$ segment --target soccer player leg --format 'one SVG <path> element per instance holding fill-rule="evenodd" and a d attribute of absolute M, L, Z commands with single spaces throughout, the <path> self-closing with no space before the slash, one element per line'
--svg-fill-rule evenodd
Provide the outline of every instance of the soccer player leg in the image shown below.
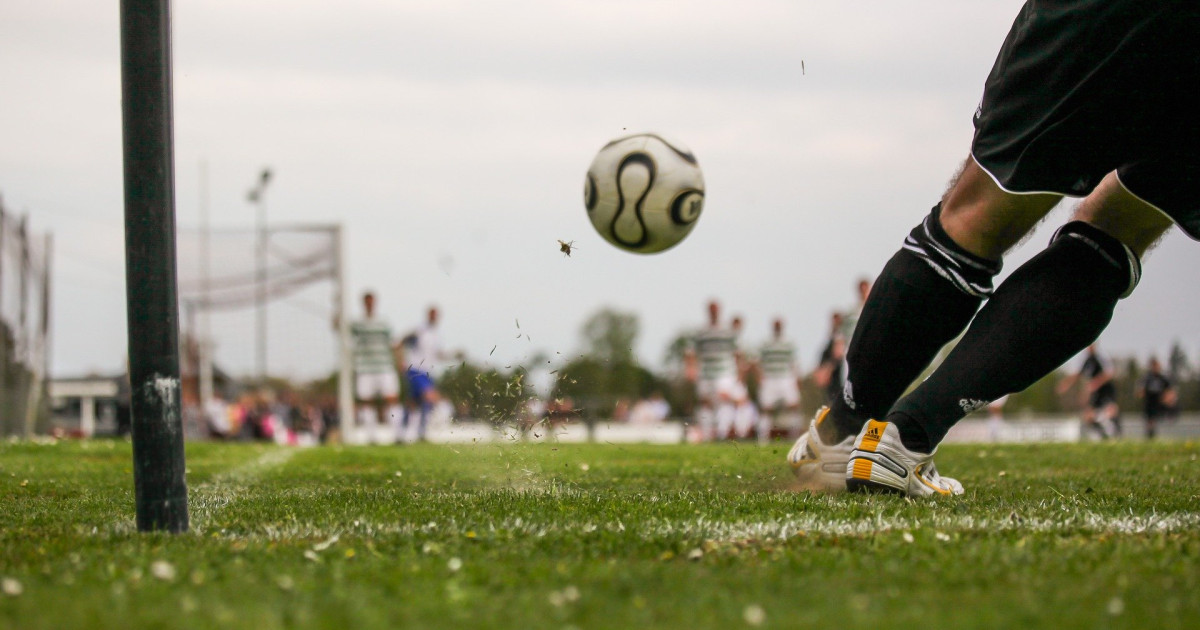
<path fill-rule="evenodd" d="M 715 424 L 713 435 L 715 440 L 727 440 L 731 435 L 736 415 L 736 408 L 733 402 L 727 399 L 718 399 L 715 404 L 714 414 Z"/>
<path fill-rule="evenodd" d="M 344 438 L 348 443 L 359 444 L 368 442 L 374 428 L 378 421 L 378 411 L 375 404 L 379 393 L 378 381 L 375 374 L 367 373 L 363 374 L 356 374 L 355 381 L 356 409 L 357 426 L 343 426 Z"/>
<path fill-rule="evenodd" d="M 997 291 L 941 366 L 921 385 L 897 403 L 883 424 L 896 429 L 902 448 L 917 461 L 929 462 L 937 446 L 951 426 L 970 412 L 1003 395 L 1025 389 L 1097 339 L 1110 320 L 1117 301 L 1131 293 L 1141 276 L 1140 254 L 1167 228 L 1158 217 L 1145 212 L 1145 205 L 1131 204 L 1102 185 L 1077 211 L 1077 219 L 1120 211 L 1127 217 L 1126 235 L 1143 234 L 1135 243 L 1140 252 L 1090 223 L 1078 219 L 1062 227 L 1054 236 L 1049 247 L 1014 272 Z M 1134 224 L 1156 222 L 1160 229 L 1144 229 Z"/>
<path fill-rule="evenodd" d="M 400 404 L 400 385 L 398 376 L 394 370 L 379 375 L 380 379 L 380 394 L 386 404 L 385 412 L 386 416 L 382 422 L 387 432 L 384 442 L 391 443 L 402 440 L 403 422 L 404 417 L 403 410 Z"/>
<path fill-rule="evenodd" d="M 769 437 L 771 430 L 777 428 L 786 428 L 790 436 L 794 438 L 799 435 L 801 419 L 799 412 L 799 404 L 800 400 L 799 389 L 794 378 L 789 376 L 764 379 L 760 386 L 760 418 L 759 429 L 760 437 Z"/>
<path fill-rule="evenodd" d="M 715 432 L 715 402 L 716 390 L 715 383 L 708 379 L 699 379 L 696 384 L 698 400 L 695 411 L 696 433 L 694 437 L 695 441 L 702 442 L 710 440 Z"/>
<path fill-rule="evenodd" d="M 431 396 L 433 389 L 433 383 L 430 375 L 426 372 L 409 367 L 406 374 L 412 392 L 412 396 L 419 408 L 419 416 L 416 428 L 415 441 L 424 441 L 430 411 L 432 407 Z"/>
<path fill-rule="evenodd" d="M 729 438 L 736 418 L 736 411 L 735 398 L 737 382 L 734 376 L 718 378 L 715 386 L 716 392 L 713 397 L 715 422 L 715 439 L 719 441 Z"/>
<path fill-rule="evenodd" d="M 821 424 L 825 442 L 837 443 L 847 435 L 856 435 L 868 419 L 882 417 L 943 346 L 962 332 L 984 299 L 992 293 L 992 279 L 1001 269 L 1001 254 L 1020 240 L 1060 198 L 1053 195 L 1014 195 L 1006 193 L 970 158 L 950 192 L 910 234 L 876 280 L 857 324 L 847 352 L 847 375 L 841 398 L 833 400 L 829 422 Z"/>
<path fill-rule="evenodd" d="M 760 416 L 762 416 L 754 403 L 748 399 L 742 399 L 735 404 L 735 434 L 738 439 L 746 439 L 750 438 L 752 433 L 755 433 Z"/>
<path fill-rule="evenodd" d="M 758 410 L 748 396 L 748 391 L 744 383 L 738 381 L 733 387 L 732 397 L 734 409 L 733 428 L 734 436 L 738 439 L 745 439 L 749 437 L 758 416 Z"/>

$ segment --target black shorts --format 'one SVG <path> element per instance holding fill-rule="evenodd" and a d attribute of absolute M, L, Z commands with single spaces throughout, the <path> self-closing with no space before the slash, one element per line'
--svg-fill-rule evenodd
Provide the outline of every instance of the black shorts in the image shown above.
<path fill-rule="evenodd" d="M 1117 393 L 1115 387 L 1110 383 L 1105 383 L 1089 396 L 1089 406 L 1094 409 L 1099 409 L 1109 404 L 1117 402 Z"/>
<path fill-rule="evenodd" d="M 1049 192 L 1072 196 L 1087 196 L 1114 169 L 1126 189 L 1167 214 L 1191 236 L 1200 240 L 1200 46 L 1200 2 L 1189 0 L 1028 0 L 1011 28 L 986 83 L 983 97 L 976 115 L 972 156 L 1005 190 L 1018 193 Z"/>

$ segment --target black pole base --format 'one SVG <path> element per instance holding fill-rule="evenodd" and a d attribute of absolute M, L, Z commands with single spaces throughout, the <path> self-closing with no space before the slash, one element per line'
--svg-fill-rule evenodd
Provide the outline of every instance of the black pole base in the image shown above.
<path fill-rule="evenodd" d="M 186 532 L 188 520 L 181 410 L 176 266 L 172 119 L 171 52 L 169 0 L 122 0 L 120 4 L 127 305 L 135 493 L 137 502 L 137 524 L 140 531 Z"/>

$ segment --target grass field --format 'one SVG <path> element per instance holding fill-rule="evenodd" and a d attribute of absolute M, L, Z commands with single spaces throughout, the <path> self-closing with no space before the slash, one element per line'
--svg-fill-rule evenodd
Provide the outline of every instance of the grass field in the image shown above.
<path fill-rule="evenodd" d="M 181 536 L 135 534 L 130 446 L 119 442 L 0 445 L 0 626 L 12 628 L 386 628 L 401 627 L 519 628 L 665 628 L 902 627 L 906 628 L 1119 627 L 1195 628 L 1200 622 L 1200 449 L 1192 443 L 944 447 L 938 468 L 965 482 L 966 496 L 934 502 L 879 496 L 812 496 L 792 490 L 782 444 L 764 448 L 737 446 L 493 445 L 285 449 L 253 445 L 190 444 L 187 450 L 192 532 Z"/>

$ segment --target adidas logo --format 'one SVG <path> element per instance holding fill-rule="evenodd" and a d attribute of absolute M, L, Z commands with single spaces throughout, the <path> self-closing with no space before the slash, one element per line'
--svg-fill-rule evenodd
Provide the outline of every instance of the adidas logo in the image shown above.
<path fill-rule="evenodd" d="M 880 432 L 877 427 L 871 427 L 868 431 L 866 435 L 867 438 L 876 439 L 880 439 Z"/>
<path fill-rule="evenodd" d="M 958 403 L 963 412 L 968 414 L 987 406 L 989 402 L 984 400 L 963 398 L 965 399 L 960 399 Z"/>

